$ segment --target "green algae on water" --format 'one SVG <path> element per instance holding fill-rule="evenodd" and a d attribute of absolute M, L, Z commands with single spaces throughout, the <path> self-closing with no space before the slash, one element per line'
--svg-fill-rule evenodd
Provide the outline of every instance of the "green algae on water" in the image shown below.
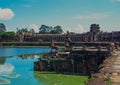
<path fill-rule="evenodd" d="M 86 83 L 87 80 L 88 82 L 88 76 L 76 75 L 61 74 L 57 74 L 53 72 L 35 72 L 34 74 L 35 75 L 33 76 L 41 82 L 45 84 L 43 85 L 85 85 Z"/>

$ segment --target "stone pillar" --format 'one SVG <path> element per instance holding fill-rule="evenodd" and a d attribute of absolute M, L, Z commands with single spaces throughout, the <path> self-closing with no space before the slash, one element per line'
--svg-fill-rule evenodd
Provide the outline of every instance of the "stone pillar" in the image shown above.
<path fill-rule="evenodd" d="M 72 69 L 72 73 L 74 73 L 74 60 L 75 59 L 71 58 Z"/>
<path fill-rule="evenodd" d="M 99 44 L 97 48 L 99 52 L 100 50 L 101 52 L 101 46 Z"/>
<path fill-rule="evenodd" d="M 87 49 L 86 45 L 83 45 L 82 48 L 83 52 L 84 51 Z"/>
<path fill-rule="evenodd" d="M 19 42 L 23 42 L 24 40 L 24 33 L 23 32 L 19 32 L 18 35 L 19 39 L 18 37 Z"/>
<path fill-rule="evenodd" d="M 86 33 L 84 36 L 84 41 L 87 42 L 88 42 L 87 35 Z"/>
<path fill-rule="evenodd" d="M 111 55 L 112 49 L 110 45 L 107 46 L 108 56 L 110 56 Z"/>

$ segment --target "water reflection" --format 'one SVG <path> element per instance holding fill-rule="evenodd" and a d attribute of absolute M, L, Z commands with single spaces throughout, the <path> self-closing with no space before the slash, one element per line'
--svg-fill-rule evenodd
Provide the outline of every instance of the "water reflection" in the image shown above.
<path fill-rule="evenodd" d="M 14 73 L 14 68 L 15 68 L 12 64 L 8 63 L 7 63 L 3 62 L 5 63 L 0 64 L 0 84 L 9 84 L 11 81 L 6 78 L 16 78 L 20 76 L 20 74 Z M 2 58 L 0 58 L 1 62 L 3 60 L 4 62 L 4 59 Z M 5 57 L 5 59 L 6 59 L 6 58 Z M 2 78 L 3 77 L 5 78 Z"/>
<path fill-rule="evenodd" d="M 2 78 L 0 78 L 0 84 L 3 84 L 1 85 L 6 84 L 10 84 L 12 82 L 10 80 Z"/>
<path fill-rule="evenodd" d="M 3 76 L 10 78 L 16 78 L 20 76 L 20 74 L 14 73 L 14 72 Z"/>
<path fill-rule="evenodd" d="M 0 66 L 0 75 L 10 74 L 12 71 L 13 73 L 14 67 L 12 64 L 9 63 L 5 63 L 1 65 Z"/>
<path fill-rule="evenodd" d="M 0 57 L 0 84 L 3 84 L 1 85 L 6 84 L 10 84 L 11 83 L 10 79 L 7 78 L 16 78 L 20 77 L 20 74 L 18 74 L 14 72 L 15 66 L 14 65 L 10 63 L 6 63 L 6 59 L 9 58 L 14 58 L 12 57 Z M 29 58 L 34 59 L 35 57 L 39 57 L 37 55 L 33 54 L 22 54 L 24 55 L 20 55 L 17 59 L 19 58 L 22 59 L 28 59 Z M 40 55 L 39 53 L 38 55 Z"/>
<path fill-rule="evenodd" d="M 0 57 L 0 65 L 4 64 L 6 59 L 6 57 Z"/>
<path fill-rule="evenodd" d="M 24 54 L 19 56 L 19 58 L 24 59 L 25 59 L 32 58 L 30 59 L 38 58 L 43 54 L 41 53 L 37 54 Z"/>
<path fill-rule="evenodd" d="M 11 81 L 14 77 L 15 79 L 19 78 L 19 79 L 18 80 L 23 78 L 23 77 L 25 78 L 29 78 L 29 76 L 30 74 L 30 77 L 32 80 L 31 76 L 33 76 L 33 71 L 34 73 L 33 68 L 33 62 L 37 60 L 38 60 L 38 59 L 41 54 L 42 53 L 37 54 L 25 54 L 18 56 L 0 57 L 0 85 L 8 84 L 11 85 L 17 85 L 12 83 L 16 83 Z M 27 81 L 23 81 L 26 83 L 30 80 L 25 80 Z M 29 82 L 32 84 L 28 84 L 31 85 L 35 85 L 31 83 L 33 82 Z M 23 83 L 24 84 L 19 84 L 22 85 L 27 85 Z M 41 85 L 40 82 L 39 85 Z M 36 85 L 38 85 L 38 84 L 34 84 Z M 18 77 L 22 77 L 21 78 L 20 78 Z M 26 75 L 24 75 L 25 73 Z M 28 73 L 29 75 L 27 75 Z M 35 83 L 35 80 L 34 81 Z"/>
<path fill-rule="evenodd" d="M 28 85 L 26 84 L 31 85 L 44 85 L 44 84 L 38 81 L 34 76 L 34 61 L 37 61 L 39 57 L 40 57 L 42 53 L 49 52 L 49 49 L 47 48 L 0 48 L 0 85 L 6 85 L 4 84 L 13 85 Z"/>

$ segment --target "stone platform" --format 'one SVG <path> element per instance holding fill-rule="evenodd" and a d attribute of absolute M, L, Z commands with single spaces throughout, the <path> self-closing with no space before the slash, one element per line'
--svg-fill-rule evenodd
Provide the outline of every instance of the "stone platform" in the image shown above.
<path fill-rule="evenodd" d="M 110 76 L 111 82 L 112 80 L 112 85 L 120 85 L 120 51 L 117 51 L 115 52 L 117 55 L 116 59 L 111 67 L 112 72 L 111 72 Z"/>

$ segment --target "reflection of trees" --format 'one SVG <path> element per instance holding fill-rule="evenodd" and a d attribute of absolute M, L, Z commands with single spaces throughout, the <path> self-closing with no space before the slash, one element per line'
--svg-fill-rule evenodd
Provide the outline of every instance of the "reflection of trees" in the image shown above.
<path fill-rule="evenodd" d="M 6 59 L 6 57 L 0 57 L 0 65 L 4 64 Z"/>
<path fill-rule="evenodd" d="M 33 59 L 35 56 L 39 56 L 39 57 L 47 55 L 45 54 L 50 55 L 50 53 L 47 53 L 43 52 L 45 53 L 41 53 L 31 54 L 25 54 L 18 56 L 22 59 L 26 59 L 29 58 Z"/>
<path fill-rule="evenodd" d="M 33 58 L 34 58 L 34 55 L 25 54 L 23 55 L 18 56 L 22 59 Z"/>
<path fill-rule="evenodd" d="M 32 59 L 36 56 L 40 56 L 40 54 L 26 54 L 18 56 L 22 59 L 32 58 L 30 59 Z"/>

